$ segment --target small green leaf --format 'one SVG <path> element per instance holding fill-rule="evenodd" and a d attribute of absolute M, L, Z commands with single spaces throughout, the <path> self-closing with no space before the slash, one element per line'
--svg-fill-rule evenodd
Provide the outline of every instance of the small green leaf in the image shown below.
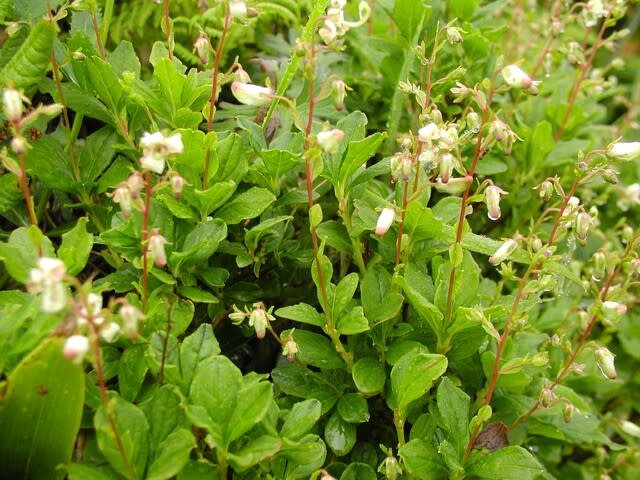
<path fill-rule="evenodd" d="M 274 456 L 281 449 L 281 441 L 279 438 L 266 435 L 263 435 L 251 441 L 239 451 L 228 454 L 229 462 L 235 471 L 239 473 L 244 471 L 264 460 Z"/>
<path fill-rule="evenodd" d="M 329 369 L 344 368 L 344 363 L 343 361 L 328 338 L 322 335 L 305 330 L 296 330 L 295 337 L 299 349 L 297 355 L 297 359 L 304 363 L 312 365 L 319 368 Z"/>
<path fill-rule="evenodd" d="M 447 437 L 449 441 L 454 447 L 458 455 L 457 461 L 461 461 L 469 439 L 469 435 L 468 424 L 469 420 L 468 415 L 470 404 L 470 399 L 468 395 L 460 389 L 456 387 L 448 377 L 444 377 L 438 387 L 436 395 L 438 410 L 440 418 L 440 423 L 447 433 Z"/>
<path fill-rule="evenodd" d="M 327 422 L 324 432 L 324 437 L 327 444 L 336 455 L 341 456 L 348 454 L 354 446 L 356 441 L 356 426 L 343 420 L 336 410 L 331 416 Z"/>
<path fill-rule="evenodd" d="M 239 438 L 260 422 L 263 419 L 269 408 L 273 399 L 273 394 L 272 385 L 267 382 L 259 382 L 261 383 L 250 384 L 239 390 L 233 413 L 230 418 L 229 422 L 226 426 L 226 440 L 227 444 Z"/>
<path fill-rule="evenodd" d="M 120 358 L 119 365 L 118 380 L 119 390 L 122 397 L 126 400 L 132 402 L 136 399 L 141 387 L 148 369 L 147 363 L 145 361 L 146 345 L 132 345 L 125 350 Z"/>
<path fill-rule="evenodd" d="M 62 235 L 62 241 L 58 251 L 58 256 L 66 265 L 68 274 L 74 276 L 78 275 L 84 268 L 87 262 L 93 246 L 93 235 L 87 232 L 86 227 L 88 220 L 86 217 L 82 217 L 77 222 L 74 228 Z"/>
<path fill-rule="evenodd" d="M 422 480 L 445 480 L 450 478 L 448 470 L 436 448 L 424 439 L 413 439 L 399 449 L 399 454 L 408 472 L 412 474 L 415 478 Z M 497 479 L 502 477 L 493 477 Z"/>
<path fill-rule="evenodd" d="M 292 440 L 297 440 L 307 433 L 319 419 L 321 414 L 321 403 L 315 399 L 308 399 L 294 404 L 280 431 L 280 436 L 288 438 Z"/>
<path fill-rule="evenodd" d="M 160 445 L 155 458 L 150 465 L 147 473 L 145 477 L 146 480 L 166 480 L 175 476 L 182 469 L 189 459 L 190 452 L 196 445 L 194 436 L 189 430 L 182 428 L 176 430 L 167 436 Z"/>
<path fill-rule="evenodd" d="M 479 452 L 472 456 L 466 468 L 466 473 L 471 476 L 479 478 L 493 479 L 500 478 L 517 478 L 520 480 L 534 480 L 545 472 L 544 468 L 532 454 L 520 446 L 508 446 L 487 455 Z"/>
<path fill-rule="evenodd" d="M 340 477 L 340 480 L 375 480 L 378 478 L 373 468 L 369 465 L 365 463 L 358 462 L 354 462 L 349 464 Z"/>
<path fill-rule="evenodd" d="M 299 322 L 317 326 L 322 328 L 326 324 L 323 314 L 319 313 L 311 306 L 305 303 L 298 303 L 300 304 L 279 308 L 274 312 L 276 316 L 287 319 Z"/>
<path fill-rule="evenodd" d="M 384 368 L 377 359 L 370 357 L 366 357 L 357 361 L 352 368 L 352 376 L 357 389 L 361 392 L 368 395 L 376 394 L 382 391 L 383 388 L 386 381 L 386 373 Z"/>
<path fill-rule="evenodd" d="M 217 340 L 210 324 L 202 323 L 197 330 L 183 340 L 180 349 L 180 368 L 182 376 L 188 392 L 195 371 L 200 362 L 219 354 L 221 351 Z"/>
<path fill-rule="evenodd" d="M 447 359 L 444 355 L 409 352 L 399 359 L 393 367 L 391 373 L 391 384 L 393 392 L 396 397 L 400 413 L 403 417 L 406 412 L 406 407 L 413 401 L 421 397 L 431 388 L 434 381 L 445 372 L 448 364 Z"/>
<path fill-rule="evenodd" d="M 370 417 L 367 402 L 361 395 L 354 393 L 347 393 L 338 401 L 337 410 L 344 421 L 351 423 L 363 423 L 368 421 Z"/>
<path fill-rule="evenodd" d="M 367 319 L 364 315 L 364 309 L 360 306 L 356 306 L 347 312 L 338 316 L 336 324 L 336 328 L 339 334 L 346 335 L 352 335 L 364 332 L 369 330 L 369 323 Z"/>
<path fill-rule="evenodd" d="M 202 303 L 215 304 L 221 301 L 214 295 L 207 291 L 194 287 L 185 286 L 181 286 L 178 290 L 181 295 L 191 300 L 196 303 Z"/>
<path fill-rule="evenodd" d="M 239 223 L 244 220 L 253 218 L 259 215 L 267 209 L 277 198 L 267 189 L 257 187 L 253 187 L 244 193 L 237 195 L 228 203 L 216 212 L 216 217 L 222 220 L 226 223 L 230 225 Z"/>

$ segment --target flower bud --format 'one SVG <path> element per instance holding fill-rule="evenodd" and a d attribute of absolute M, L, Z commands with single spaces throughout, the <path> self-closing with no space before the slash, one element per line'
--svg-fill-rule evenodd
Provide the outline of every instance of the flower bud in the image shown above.
<path fill-rule="evenodd" d="M 577 238 L 581 243 L 585 243 L 588 235 L 589 228 L 592 222 L 590 215 L 585 212 L 580 212 L 576 216 L 574 224 L 574 228 L 575 234 Z"/>
<path fill-rule="evenodd" d="M 466 175 L 468 176 L 457 178 L 451 178 L 446 184 L 442 182 L 438 178 L 435 186 L 437 191 L 451 194 L 455 195 L 463 193 L 473 181 L 473 177 Z"/>
<path fill-rule="evenodd" d="M 252 106 L 263 106 L 269 104 L 273 96 L 273 91 L 269 88 L 247 83 L 242 83 L 236 80 L 232 82 L 231 89 L 234 96 L 240 103 Z"/>
<path fill-rule="evenodd" d="M 126 186 L 131 193 L 132 198 L 139 199 L 139 194 L 145 186 L 145 182 L 143 177 L 141 173 L 136 171 L 130 175 L 126 181 Z"/>
<path fill-rule="evenodd" d="M 387 480 L 396 480 L 402 475 L 403 471 L 401 466 L 396 458 L 390 455 L 386 457 L 379 471 L 384 474 Z"/>
<path fill-rule="evenodd" d="M 5 117 L 13 123 L 18 123 L 21 119 L 24 111 L 22 95 L 16 90 L 12 88 L 5 88 L 3 94 L 3 109 Z"/>
<path fill-rule="evenodd" d="M 640 142 L 619 142 L 609 145 L 606 153 L 607 157 L 614 160 L 627 161 L 636 160 L 634 159 L 640 158 Z"/>
<path fill-rule="evenodd" d="M 537 188 L 538 188 L 540 197 L 545 201 L 548 201 L 551 197 L 552 196 L 554 191 L 554 187 L 552 182 L 548 180 L 544 180 Z"/>
<path fill-rule="evenodd" d="M 230 13 L 233 18 L 237 18 L 240 20 L 245 20 L 248 14 L 246 2 L 243 0 L 229 0 L 228 8 Z"/>
<path fill-rule="evenodd" d="M 208 38 L 205 32 L 201 32 L 198 38 L 194 43 L 194 49 L 197 53 L 201 63 L 206 64 L 209 58 L 209 54 L 211 50 L 211 46 Z"/>
<path fill-rule="evenodd" d="M 627 306 L 621 303 L 613 301 L 603 301 L 601 309 L 603 314 L 606 319 L 610 321 L 615 321 L 619 319 L 623 315 L 627 312 Z"/>
<path fill-rule="evenodd" d="M 13 137 L 11 141 L 11 148 L 16 154 L 20 155 L 25 153 L 27 148 L 27 142 L 25 138 L 20 135 L 16 135 L 18 136 Z"/>
<path fill-rule="evenodd" d="M 494 185 L 489 185 L 485 191 L 484 199 L 487 206 L 488 212 L 488 218 L 494 221 L 499 219 L 501 217 L 500 202 L 500 196 L 507 193 L 500 188 Z"/>
<path fill-rule="evenodd" d="M 346 92 L 347 88 L 345 83 L 340 79 L 334 79 L 331 84 L 331 95 L 335 108 L 340 111 L 344 109 L 344 100 L 346 96 Z"/>
<path fill-rule="evenodd" d="M 319 132 L 317 135 L 317 141 L 319 146 L 327 153 L 331 154 L 336 153 L 345 135 L 343 131 L 339 129 L 334 129 L 326 131 Z"/>
<path fill-rule="evenodd" d="M 517 247 L 517 242 L 512 239 L 507 239 L 497 250 L 494 255 L 489 258 L 489 263 L 493 265 L 497 265 L 501 263 L 510 257 L 515 251 Z"/>
<path fill-rule="evenodd" d="M 618 175 L 617 173 L 614 169 L 610 168 L 605 168 L 607 169 L 603 169 L 600 173 L 602 177 L 606 182 L 614 185 L 618 183 Z"/>
<path fill-rule="evenodd" d="M 255 329 L 257 339 L 263 339 L 266 333 L 266 329 L 269 322 L 276 319 L 266 311 L 262 302 L 258 302 L 254 304 L 254 310 L 250 313 L 249 318 L 249 325 Z"/>
<path fill-rule="evenodd" d="M 112 343 L 116 338 L 119 333 L 120 329 L 120 325 L 114 322 L 111 322 L 106 325 L 100 330 L 100 336 L 108 343 Z"/>
<path fill-rule="evenodd" d="M 334 22 L 329 19 L 326 19 L 323 27 L 318 30 L 319 35 L 325 44 L 330 46 L 336 42 L 337 38 L 337 28 Z"/>
<path fill-rule="evenodd" d="M 631 436 L 638 438 L 640 438 L 640 426 L 639 426 L 632 422 L 628 421 L 622 421 L 621 424 L 621 428 L 623 432 Z"/>
<path fill-rule="evenodd" d="M 113 202 L 119 204 L 121 210 L 124 217 L 129 217 L 132 212 L 132 199 L 130 190 L 125 186 L 119 186 L 114 192 L 112 196 Z"/>
<path fill-rule="evenodd" d="M 148 249 L 156 265 L 161 268 L 165 266 L 167 261 L 164 245 L 168 242 L 161 234 L 160 236 L 158 229 L 153 229 L 151 235 L 148 240 Z"/>
<path fill-rule="evenodd" d="M 544 387 L 541 391 L 539 399 L 540 404 L 545 408 L 549 408 L 554 403 L 557 398 L 555 394 L 552 389 L 553 388 L 548 387 Z"/>
<path fill-rule="evenodd" d="M 375 234 L 378 236 L 383 236 L 389 229 L 393 223 L 395 218 L 395 211 L 393 208 L 385 207 L 381 212 L 378 218 L 375 230 Z"/>
<path fill-rule="evenodd" d="M 454 160 L 453 156 L 449 153 L 445 153 L 440 157 L 439 168 L 439 173 L 438 180 L 443 184 L 447 184 L 449 181 L 453 172 L 454 164 Z"/>
<path fill-rule="evenodd" d="M 536 95 L 538 92 L 537 86 L 539 85 L 540 81 L 534 81 L 521 69 L 515 65 L 510 65 L 503 68 L 502 73 L 503 77 L 508 85 L 514 88 L 527 89 L 531 94 Z"/>
<path fill-rule="evenodd" d="M 596 251 L 593 256 L 593 260 L 592 279 L 595 281 L 601 281 L 604 277 L 606 273 L 606 257 L 605 253 L 601 251 Z"/>
<path fill-rule="evenodd" d="M 418 130 L 418 136 L 420 141 L 429 145 L 431 145 L 432 141 L 440 138 L 441 132 L 438 126 L 434 123 L 430 123 Z"/>
<path fill-rule="evenodd" d="M 596 363 L 602 374 L 608 379 L 613 380 L 617 378 L 617 374 L 614 361 L 615 357 L 607 348 L 603 347 L 597 347 L 594 352 Z"/>
<path fill-rule="evenodd" d="M 471 111 L 467 114 L 466 119 L 466 124 L 468 129 L 475 132 L 479 130 L 481 122 L 480 116 L 479 116 L 477 112 L 473 111 Z"/>
<path fill-rule="evenodd" d="M 571 402 L 567 401 L 564 405 L 563 410 L 563 418 L 565 422 L 566 423 L 570 423 L 571 420 L 573 416 L 577 409 Z"/>
<path fill-rule="evenodd" d="M 137 335 L 138 326 L 138 322 L 144 318 L 144 314 L 138 309 L 130 304 L 125 304 L 120 308 L 119 313 L 122 319 L 123 329 L 123 333 L 129 338 L 135 338 Z"/>
<path fill-rule="evenodd" d="M 183 188 L 186 183 L 185 179 L 177 174 L 170 177 L 170 182 L 172 190 L 174 197 L 178 199 L 181 198 Z"/>
<path fill-rule="evenodd" d="M 63 356 L 74 363 L 80 364 L 89 349 L 89 341 L 87 337 L 82 335 L 74 335 L 67 338 L 63 347 Z"/>

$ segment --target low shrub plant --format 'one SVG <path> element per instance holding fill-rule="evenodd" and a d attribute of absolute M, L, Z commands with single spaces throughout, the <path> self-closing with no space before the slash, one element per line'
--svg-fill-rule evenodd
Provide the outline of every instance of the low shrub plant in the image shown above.
<path fill-rule="evenodd" d="M 16 479 L 345 479 L 634 479 L 640 477 L 640 314 L 638 309 L 640 180 L 640 62 L 637 55 L 639 8 L 622 0 L 492 0 L 348 0 L 0 0 L 0 81 L 3 124 L 0 136 L 0 477 Z"/>

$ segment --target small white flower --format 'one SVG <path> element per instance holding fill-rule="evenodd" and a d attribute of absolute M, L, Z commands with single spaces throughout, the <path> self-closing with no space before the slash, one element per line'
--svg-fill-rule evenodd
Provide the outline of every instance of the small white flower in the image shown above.
<path fill-rule="evenodd" d="M 263 302 L 258 302 L 253 305 L 254 307 L 249 316 L 249 325 L 255 329 L 256 335 L 258 339 L 263 339 L 266 333 L 266 329 L 270 321 L 274 321 L 276 319 L 269 312 L 265 310 Z"/>
<path fill-rule="evenodd" d="M 123 327 L 123 332 L 128 338 L 132 338 L 137 335 L 138 323 L 140 320 L 144 319 L 144 314 L 137 308 L 130 304 L 125 304 L 120 308 L 119 313 L 122 319 Z"/>
<path fill-rule="evenodd" d="M 625 161 L 629 161 L 634 160 L 640 157 L 640 142 L 616 142 L 608 147 L 606 154 L 609 158 L 616 160 Z"/>
<path fill-rule="evenodd" d="M 124 217 L 129 217 L 132 212 L 132 200 L 131 191 L 125 186 L 119 186 L 114 192 L 112 196 L 113 202 L 119 204 L 121 210 Z"/>
<path fill-rule="evenodd" d="M 178 154 L 183 153 L 183 145 L 180 133 L 167 137 L 161 132 L 157 132 L 153 133 L 145 132 L 141 139 L 140 144 L 143 151 L 143 155 L 140 160 L 143 168 L 154 172 L 161 175 L 165 166 L 165 161 L 169 155 Z"/>
<path fill-rule="evenodd" d="M 339 129 L 331 129 L 333 130 L 322 131 L 317 134 L 317 141 L 319 146 L 326 152 L 331 154 L 336 153 L 345 135 L 343 131 Z"/>
<path fill-rule="evenodd" d="M 439 170 L 438 181 L 442 184 L 447 184 L 449 181 L 453 173 L 454 165 L 454 157 L 449 153 L 444 153 L 441 157 L 439 163 Z"/>
<path fill-rule="evenodd" d="M 242 20 L 246 19 L 248 14 L 246 2 L 243 0 L 229 0 L 229 10 L 232 17 Z"/>
<path fill-rule="evenodd" d="M 77 364 L 81 363 L 89 348 L 89 341 L 87 337 L 82 335 L 74 335 L 67 338 L 63 347 L 63 354 L 65 358 Z"/>
<path fill-rule="evenodd" d="M 247 83 L 242 83 L 238 81 L 233 81 L 231 87 L 232 93 L 239 102 L 246 105 L 255 106 L 263 106 L 269 104 L 273 95 L 273 91 L 269 88 Z"/>
<path fill-rule="evenodd" d="M 67 305 L 67 298 L 66 291 L 63 281 L 66 270 L 64 263 L 58 259 L 45 257 L 41 257 L 38 261 L 38 268 L 31 269 L 28 290 L 33 293 L 41 293 L 41 310 L 48 313 L 55 313 L 61 311 Z"/>
<path fill-rule="evenodd" d="M 432 141 L 440 138 L 441 132 L 438 126 L 434 123 L 430 123 L 422 127 L 418 132 L 419 140 L 424 143 L 431 145 Z"/>
<path fill-rule="evenodd" d="M 502 75 L 508 85 L 514 88 L 524 89 L 528 90 L 530 94 L 536 95 L 538 92 L 538 86 L 541 81 L 533 81 L 528 74 L 524 72 L 521 68 L 515 65 L 508 65 L 502 69 Z"/>
<path fill-rule="evenodd" d="M 491 185 L 486 188 L 485 193 L 484 199 L 487 206 L 488 218 L 494 221 L 499 219 L 501 217 L 500 200 L 501 195 L 508 194 L 503 190 L 495 185 Z"/>
<path fill-rule="evenodd" d="M 627 312 L 627 306 L 621 303 L 613 301 L 605 301 L 602 305 L 602 312 L 605 317 L 609 320 L 616 320 Z"/>
<path fill-rule="evenodd" d="M 627 434 L 637 438 L 640 438 L 640 426 L 632 422 L 626 420 L 621 422 L 621 427 L 623 431 Z"/>
<path fill-rule="evenodd" d="M 378 236 L 383 236 L 390 228 L 394 221 L 395 217 L 395 210 L 389 207 L 385 207 L 381 212 L 379 216 L 376 224 L 375 233 Z"/>

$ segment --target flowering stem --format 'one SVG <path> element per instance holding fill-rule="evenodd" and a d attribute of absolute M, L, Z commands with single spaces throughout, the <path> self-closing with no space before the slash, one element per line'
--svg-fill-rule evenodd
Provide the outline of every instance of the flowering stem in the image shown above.
<path fill-rule="evenodd" d="M 29 217 L 31 225 L 37 225 L 37 219 L 35 214 L 33 202 L 31 197 L 27 180 L 27 177 L 25 161 L 25 156 L 23 152 L 18 154 L 19 159 L 20 173 L 19 178 L 22 191 L 26 207 Z"/>
<path fill-rule="evenodd" d="M 467 173 L 467 177 L 473 179 L 478 162 L 485 153 L 482 146 L 484 126 L 489 121 L 490 107 L 494 93 L 494 89 L 495 71 L 494 76 L 491 82 L 486 101 L 482 110 L 482 117 L 476 142 L 476 146 L 471 166 Z M 455 243 L 459 245 L 462 240 L 464 218 L 472 182 L 471 181 L 463 193 L 457 226 Z M 451 321 L 453 305 L 453 294 L 456 271 L 456 267 L 452 262 L 451 267 L 447 297 L 447 303 L 445 319 L 445 325 L 448 325 Z"/>
<path fill-rule="evenodd" d="M 169 12 L 170 0 L 164 0 L 164 20 L 165 32 L 167 37 L 169 58 L 171 61 L 173 58 L 173 35 L 171 29 L 171 25 L 170 16 Z"/>
<path fill-rule="evenodd" d="M 582 83 L 591 69 L 595 56 L 602 43 L 603 37 L 607 24 L 606 19 L 603 20 L 599 31 L 596 40 L 592 46 L 587 60 L 584 64 L 576 81 L 571 91 L 566 112 L 557 132 L 554 137 L 554 141 L 558 141 L 561 137 L 566 127 L 572 112 Z"/>
<path fill-rule="evenodd" d="M 334 344 L 336 350 L 347 365 L 347 369 L 350 373 L 353 363 L 353 357 L 344 347 L 340 339 L 332 317 L 332 314 L 328 300 L 326 281 L 322 267 L 322 256 L 319 251 L 319 245 L 316 227 L 311 227 L 310 231 L 312 239 L 316 269 L 318 277 L 319 287 L 326 319 L 326 325 L 325 330 Z M 310 41 L 309 66 L 307 78 L 308 82 L 308 90 L 309 102 L 307 118 L 305 129 L 304 151 L 308 153 L 311 146 L 311 137 L 313 117 L 315 106 L 315 97 L 314 93 L 315 83 L 315 68 L 316 52 L 315 43 L 312 36 Z M 305 170 L 308 209 L 310 211 L 314 204 L 313 200 L 314 160 L 313 155 L 306 155 Z"/>
<path fill-rule="evenodd" d="M 148 226 L 150 206 L 151 190 L 151 172 L 146 170 L 144 179 L 145 183 L 145 200 L 143 214 L 143 224 L 142 255 L 143 271 L 142 286 L 143 290 L 142 295 L 142 305 L 143 313 L 147 313 L 148 299 L 148 248 L 149 230 Z"/>
<path fill-rule="evenodd" d="M 207 121 L 207 132 L 211 132 L 213 128 L 213 122 L 214 114 L 216 109 L 217 97 L 218 81 L 220 64 L 224 43 L 232 18 L 230 9 L 227 4 L 223 27 L 220 39 L 216 50 L 212 75 L 212 88 L 210 98 L 210 103 Z M 210 149 L 207 147 L 205 154 L 205 159 L 202 186 L 203 190 L 206 190 L 208 186 L 209 168 L 210 160 Z"/>
<path fill-rule="evenodd" d="M 92 319 L 88 319 L 88 325 L 90 333 L 90 341 L 94 357 L 94 365 L 96 372 L 104 410 L 113 433 L 115 441 L 130 479 L 136 479 L 136 475 L 131 466 L 114 418 L 109 403 L 107 390 L 104 378 L 104 374 L 101 356 L 101 353 L 97 331 Z"/>
<path fill-rule="evenodd" d="M 408 179 L 403 181 L 402 206 L 401 216 L 401 220 L 399 226 L 396 244 L 396 264 L 397 266 L 400 262 L 402 243 L 402 238 L 404 231 L 404 226 L 406 214 L 406 210 L 408 202 Z M 417 170 L 416 173 L 417 176 Z"/>
<path fill-rule="evenodd" d="M 578 342 L 576 347 L 569 356 L 564 366 L 556 376 L 553 382 L 548 388 L 552 390 L 561 383 L 571 371 L 575 362 L 585 349 L 586 342 L 597 320 L 598 315 L 595 311 L 591 316 L 586 326 L 578 338 Z M 640 235 L 640 229 L 638 229 L 627 245 L 625 252 L 614 270 L 609 274 L 605 283 L 599 292 L 598 298 L 601 303 L 605 301 L 614 280 L 618 276 L 625 261 L 632 253 L 635 243 Z M 535 404 L 526 412 L 522 415 L 509 427 L 509 431 L 513 430 L 519 425 L 525 421 L 538 410 L 542 405 L 538 399 Z"/>

